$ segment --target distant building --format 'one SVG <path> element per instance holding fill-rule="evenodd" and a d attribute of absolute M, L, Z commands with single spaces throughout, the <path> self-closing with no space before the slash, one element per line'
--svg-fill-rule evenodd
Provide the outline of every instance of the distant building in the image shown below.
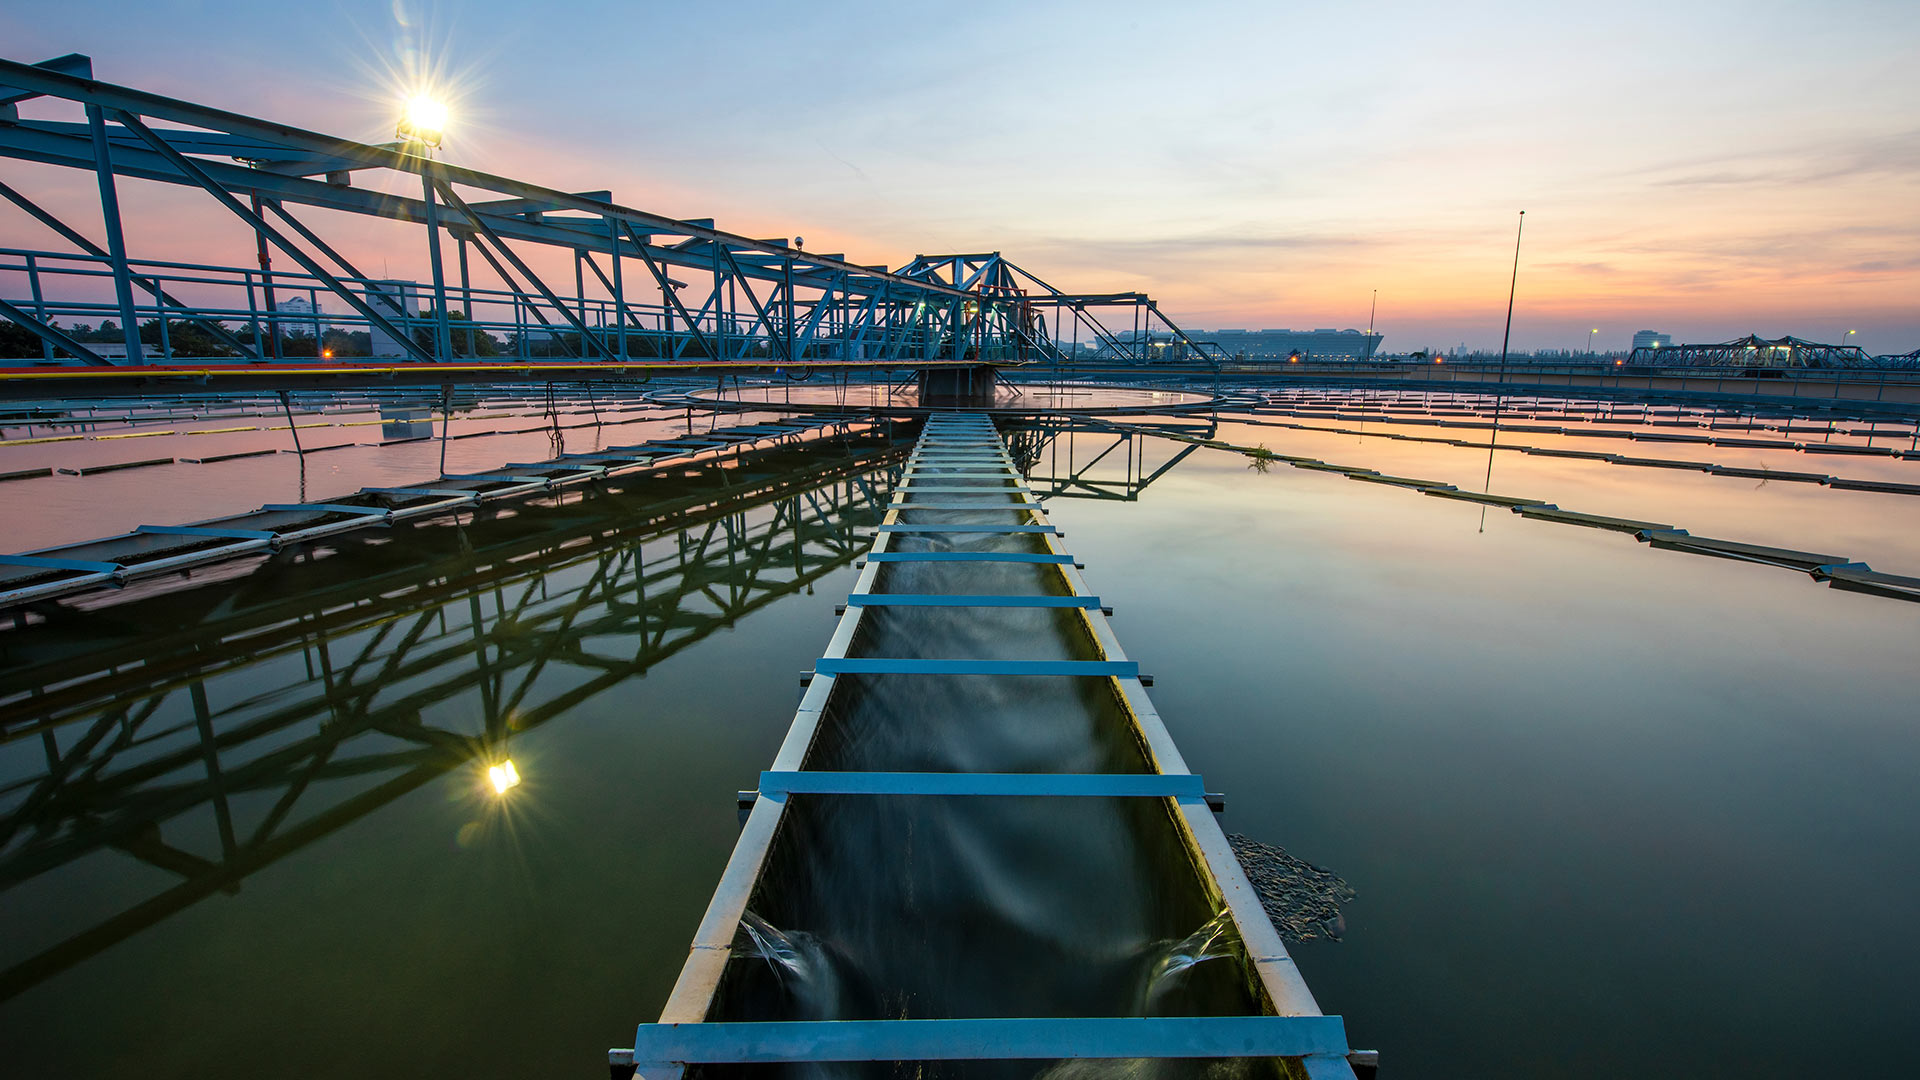
<path fill-rule="evenodd" d="M 1383 335 L 1355 330 L 1222 329 L 1187 331 L 1187 338 L 1196 343 L 1216 345 L 1229 356 L 1254 361 L 1284 361 L 1295 356 L 1307 360 L 1367 359 L 1377 354 Z M 1190 359 L 1187 348 L 1169 332 L 1157 331 L 1145 335 L 1145 354 L 1149 361 Z M 1082 344 L 1084 348 L 1096 350 L 1096 356 L 1131 355 L 1140 352 L 1141 336 L 1123 331 L 1115 335 L 1118 346 L 1106 342 Z M 1071 343 L 1061 342 L 1063 350 L 1071 351 Z"/>
<path fill-rule="evenodd" d="M 404 332 L 410 330 L 410 325 L 418 319 L 410 313 L 416 310 L 416 283 L 409 281 L 374 281 L 368 283 L 365 296 L 370 307 Z M 370 327 L 370 356 L 377 358 L 398 357 L 408 355 L 402 343 L 377 325 Z"/>
<path fill-rule="evenodd" d="M 1353 329 L 1340 330 L 1325 328 L 1310 330 L 1281 329 L 1222 329 L 1189 333 L 1195 340 L 1216 342 L 1227 354 L 1252 360 L 1285 360 L 1296 355 L 1304 359 L 1368 359 L 1378 354 L 1382 336 L 1377 332 L 1364 332 Z"/>
<path fill-rule="evenodd" d="M 1653 349 L 1670 347 L 1672 343 L 1672 335 L 1650 330 L 1642 330 L 1635 333 L 1632 340 L 1632 348 L 1636 349 L 1647 348 Z"/>
<path fill-rule="evenodd" d="M 279 300 L 277 304 L 278 313 L 284 317 L 297 318 L 303 321 L 311 321 L 317 317 L 324 320 L 324 307 L 315 301 L 302 297 L 295 297 Z"/>

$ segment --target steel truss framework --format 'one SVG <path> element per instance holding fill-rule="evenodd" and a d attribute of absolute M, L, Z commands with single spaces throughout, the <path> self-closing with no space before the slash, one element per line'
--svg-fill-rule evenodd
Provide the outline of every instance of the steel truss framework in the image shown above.
<path fill-rule="evenodd" d="M 71 244 L 72 252 L 0 248 L 0 272 L 8 282 L 0 314 L 41 338 L 42 361 L 68 360 L 98 366 L 189 359 L 281 360 L 294 342 L 315 358 L 330 327 L 367 332 L 374 354 L 411 362 L 574 360 L 569 372 L 634 363 L 912 366 L 1073 360 L 1057 343 L 1086 337 L 1107 359 L 1147 359 L 1153 329 L 1172 335 L 1198 360 L 1222 354 L 1190 339 L 1144 293 L 1066 294 L 996 255 L 919 256 L 898 271 L 803 251 L 786 239 L 756 239 L 716 229 L 712 220 L 680 220 L 616 204 L 608 191 L 566 192 L 439 162 L 418 142 L 373 146 L 93 80 L 90 59 L 75 54 L 35 65 L 0 60 L 0 156 L 94 173 L 106 243 L 98 244 L 11 185 L 0 183 L 0 195 Z M 117 185 L 125 178 L 198 188 L 253 233 L 257 267 L 136 259 L 126 250 Z M 423 227 L 430 282 L 375 280 L 324 237 L 315 210 L 374 217 Z M 110 350 L 77 340 L 56 324 L 61 318 L 116 320 L 125 342 Z M 19 105 L 42 97 L 80 105 L 84 123 L 20 118 Z M 572 289 L 543 277 L 560 260 L 571 261 Z M 153 323 L 159 341 L 142 341 L 141 323 Z"/>
<path fill-rule="evenodd" d="M 1856 346 L 1822 344 L 1790 336 L 1773 339 L 1750 335 L 1729 342 L 1709 344 L 1688 344 L 1635 348 L 1626 362 L 1631 365 L 1654 367 L 1702 367 L 1756 369 L 1804 368 L 1823 369 L 1870 369 L 1906 366 L 1906 357 L 1872 357 Z"/>
<path fill-rule="evenodd" d="M 1021 346 L 1037 358 L 1077 363 L 1098 358 L 1101 363 L 1130 365 L 1152 362 L 1175 362 L 1216 367 L 1232 357 L 1216 343 L 1193 339 L 1161 311 L 1157 303 L 1146 293 L 1067 293 L 996 253 L 916 256 L 900 273 L 982 293 L 983 302 L 1010 305 L 1013 315 L 1008 324 Z"/>
<path fill-rule="evenodd" d="M 455 768 L 504 756 L 508 741 L 850 562 L 869 545 L 855 529 L 878 521 L 906 451 L 884 439 L 853 438 L 837 457 L 778 450 L 731 468 L 709 467 L 671 478 L 518 506 L 512 518 L 420 526 L 405 553 L 353 538 L 354 559 L 289 559 L 249 582 L 222 582 L 119 603 L 102 615 L 115 624 L 177 627 L 103 647 L 92 633 L 58 639 L 58 628 L 88 617 L 74 611 L 45 628 L 16 627 L 0 695 L 0 742 L 16 755 L 38 742 L 44 761 L 39 773 L 0 792 L 0 890 L 108 848 L 175 874 L 179 881 L 150 898 L 0 971 L 0 1000 L 10 998 L 331 833 Z M 432 706 L 456 694 L 476 695 L 482 717 L 476 729 L 448 727 Z M 307 678 L 264 700 L 254 694 L 262 666 L 304 665 Z M 435 543 L 446 552 L 421 566 L 419 550 Z M 388 552 L 386 572 L 363 573 Z"/>

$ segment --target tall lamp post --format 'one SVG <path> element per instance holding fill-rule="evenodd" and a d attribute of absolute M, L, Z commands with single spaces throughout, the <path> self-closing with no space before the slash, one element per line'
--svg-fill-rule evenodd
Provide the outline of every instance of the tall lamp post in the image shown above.
<path fill-rule="evenodd" d="M 1590 330 L 1588 355 L 1590 359 L 1596 355 L 1594 346 L 1596 337 L 1598 332 L 1598 328 L 1594 328 Z"/>
<path fill-rule="evenodd" d="M 1521 236 L 1524 228 L 1524 209 L 1519 214 L 1519 223 L 1516 230 L 1516 244 L 1510 288 L 1509 304 L 1501 352 L 1500 371 L 1500 381 L 1503 388 L 1506 375 L 1512 316 L 1517 288 L 1517 268 L 1520 251 Z"/>
<path fill-rule="evenodd" d="M 1366 358 L 1371 361 L 1374 351 L 1374 335 L 1375 316 L 1377 312 L 1377 287 L 1372 292 L 1372 298 L 1370 305 L 1369 323 L 1366 342 Z"/>

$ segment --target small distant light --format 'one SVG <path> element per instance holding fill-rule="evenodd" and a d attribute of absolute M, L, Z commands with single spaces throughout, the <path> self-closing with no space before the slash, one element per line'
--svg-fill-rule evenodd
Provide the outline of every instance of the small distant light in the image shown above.
<path fill-rule="evenodd" d="M 500 764 L 489 767 L 488 776 L 497 794 L 502 794 L 521 783 L 521 778 L 511 760 L 503 760 Z"/>
<path fill-rule="evenodd" d="M 333 357 L 333 352 L 330 348 L 322 350 L 322 357 L 329 359 Z"/>
<path fill-rule="evenodd" d="M 1623 360 L 1616 360 L 1616 366 L 1622 366 L 1624 362 Z"/>

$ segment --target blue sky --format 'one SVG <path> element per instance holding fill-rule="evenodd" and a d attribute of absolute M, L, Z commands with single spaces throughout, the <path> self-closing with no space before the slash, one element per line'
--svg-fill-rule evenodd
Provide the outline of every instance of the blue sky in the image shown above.
<path fill-rule="evenodd" d="M 456 99 L 449 160 L 569 189 L 611 188 L 620 202 L 760 235 L 805 235 L 809 247 L 897 265 L 919 251 L 997 250 L 1067 288 L 1148 290 L 1192 327 L 1362 326 L 1375 288 L 1389 347 L 1498 345 L 1515 211 L 1528 210 L 1515 341 L 1530 348 L 1579 346 L 1592 325 L 1614 346 L 1644 326 L 1711 341 L 1752 331 L 1832 338 L 1851 328 L 1875 352 L 1920 347 L 1920 3 L 1147 5 L 1107 4 L 575 4 L 559 9 L 502 3 L 112 4 L 12 5 L 0 18 L 6 57 L 31 60 L 76 50 L 94 55 L 97 77 L 352 137 L 390 138 L 397 72 L 430 68 Z M 42 243 L 18 217 L 0 216 L 0 240 Z"/>

